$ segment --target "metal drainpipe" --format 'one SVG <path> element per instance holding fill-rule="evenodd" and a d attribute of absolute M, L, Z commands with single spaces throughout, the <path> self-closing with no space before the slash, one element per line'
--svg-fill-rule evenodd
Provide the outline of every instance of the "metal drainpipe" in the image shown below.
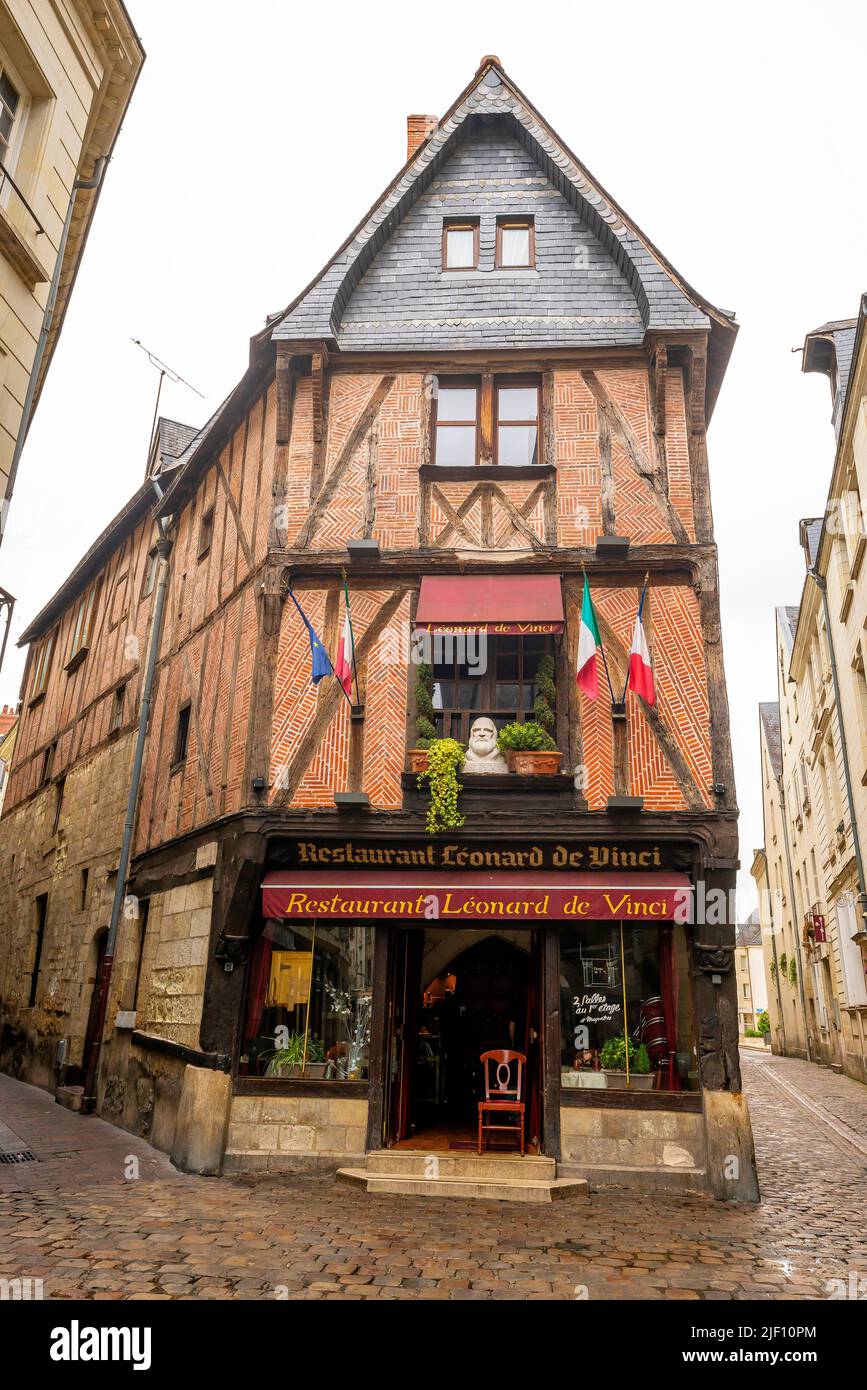
<path fill-rule="evenodd" d="M 127 809 L 103 964 L 97 984 L 99 991 L 97 1019 L 89 1054 L 85 1061 L 85 1080 L 81 1114 L 91 1114 L 95 1108 L 99 1066 L 121 910 L 123 905 L 142 774 L 143 756 L 151 709 L 156 661 L 161 637 L 168 581 L 170 542 L 162 518 L 157 518 L 161 536 L 157 543 L 159 562 L 153 619 L 151 627 L 140 709 L 138 731 L 128 796 Z M 153 485 L 158 497 L 162 497 L 162 489 L 154 478 Z"/>
<path fill-rule="evenodd" d="M 785 854 L 790 893 L 794 939 L 797 958 L 799 993 L 804 1024 L 807 1060 L 813 1060 L 810 1033 L 807 1014 L 803 964 L 799 927 L 796 917 L 796 900 L 786 813 L 785 791 L 781 774 L 779 785 L 779 790 Z"/>
<path fill-rule="evenodd" d="M 21 417 L 7 483 L 4 506 L 0 510 L 0 541 L 2 541 L 19 464 L 28 432 L 39 375 L 53 321 L 66 247 L 78 192 L 98 189 L 108 162 L 108 156 L 102 156 L 95 161 L 93 176 L 89 179 L 77 178 L 74 182 L 58 247 L 54 270 L 44 311 L 42 324 L 22 409 Z"/>
<path fill-rule="evenodd" d="M 828 641 L 838 725 L 840 736 L 845 781 L 858 883 L 859 912 L 863 924 L 867 918 L 867 895 L 865 891 L 865 875 L 856 815 L 848 751 L 839 685 L 838 672 L 827 593 L 826 579 L 813 567 L 808 572 L 818 587 L 822 600 L 826 634 Z"/>

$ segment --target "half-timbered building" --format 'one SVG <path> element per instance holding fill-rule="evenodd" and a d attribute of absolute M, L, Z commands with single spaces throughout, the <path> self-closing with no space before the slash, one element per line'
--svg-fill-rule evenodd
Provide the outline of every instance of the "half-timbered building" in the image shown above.
<path fill-rule="evenodd" d="M 407 163 L 315 280 L 252 340 L 248 371 L 201 431 L 163 423 L 149 466 L 162 495 L 155 507 L 148 480 L 31 627 L 19 738 L 1 830 L 3 1065 L 46 1086 L 82 1087 L 88 1021 L 99 1030 L 95 1108 L 202 1172 L 340 1168 L 370 1185 L 408 1191 L 431 1179 L 470 1191 L 483 1051 L 521 1053 L 527 1183 L 545 1198 L 582 1181 L 710 1190 L 719 1197 L 756 1197 L 752 1142 L 740 1082 L 730 894 L 738 861 L 735 805 L 705 435 L 737 331 L 733 319 L 694 291 L 577 159 L 491 56 L 443 117 L 409 117 Z M 430 834 L 431 787 L 418 774 L 419 731 L 468 744 L 473 726 L 536 723 L 542 713 L 559 755 L 541 776 L 520 763 L 460 772 L 457 813 Z M 143 764 L 130 876 L 104 1023 L 89 1005 L 120 840 L 157 571 L 164 564 L 168 587 Z M 575 684 L 579 620 L 585 584 L 591 585 L 601 641 L 599 699 L 589 700 Z M 633 625 L 646 575 L 645 621 L 658 697 L 653 706 L 625 690 Z M 311 632 L 335 660 L 349 600 L 354 647 L 351 681 L 311 680 Z M 485 1193 L 515 1178 L 486 1147 Z"/>

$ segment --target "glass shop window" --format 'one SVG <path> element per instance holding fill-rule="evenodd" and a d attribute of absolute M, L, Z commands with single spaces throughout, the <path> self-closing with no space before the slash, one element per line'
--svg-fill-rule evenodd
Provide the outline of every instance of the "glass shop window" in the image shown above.
<path fill-rule="evenodd" d="M 598 923 L 561 932 L 561 1086 L 617 1089 L 626 1087 L 626 1058 L 629 1054 L 629 1090 L 699 1090 L 698 1068 L 685 930 L 679 922 L 656 927 Z"/>
<path fill-rule="evenodd" d="M 552 670 L 553 640 L 549 635 L 523 636 L 479 634 L 449 636 L 438 636 L 435 650 L 433 703 L 438 736 L 452 737 L 466 743 L 471 723 L 481 715 L 490 717 L 499 729 L 508 724 L 533 719 L 535 702 L 539 694 L 538 677 L 540 663 L 547 657 L 547 667 Z"/>
<path fill-rule="evenodd" d="M 267 921 L 255 944 L 249 966 L 240 1074 L 279 1078 L 330 1080 L 364 1080 L 368 1077 L 374 932 L 370 927 L 347 923 Z"/>

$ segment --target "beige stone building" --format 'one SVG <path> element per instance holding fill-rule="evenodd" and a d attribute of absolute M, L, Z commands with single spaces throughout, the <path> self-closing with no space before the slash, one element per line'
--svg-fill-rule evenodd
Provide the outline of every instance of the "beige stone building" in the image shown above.
<path fill-rule="evenodd" d="M 778 703 L 760 707 L 765 842 L 752 867 L 759 889 L 774 1049 L 808 1057 L 867 1081 L 867 1000 L 863 848 L 867 831 L 867 572 L 862 567 L 867 538 L 861 502 L 867 483 L 867 300 L 862 299 L 858 319 L 827 324 L 806 337 L 803 370 L 828 375 L 837 447 L 824 515 L 801 522 L 800 537 L 807 572 L 799 606 L 777 609 Z"/>
<path fill-rule="evenodd" d="M 747 1035 L 747 1030 L 757 1031 L 760 1016 L 767 1008 L 767 985 L 763 957 L 760 919 L 757 909 L 737 931 L 735 950 L 735 965 L 738 1005 L 739 1033 L 742 1038 Z"/>
<path fill-rule="evenodd" d="M 28 386 L 36 405 L 59 335 L 97 202 L 104 159 L 110 156 L 145 56 L 142 47 L 121 0 L 2 0 L 0 7 L 0 501 L 0 538 L 3 532 L 15 478 L 16 441 L 26 433 Z"/>

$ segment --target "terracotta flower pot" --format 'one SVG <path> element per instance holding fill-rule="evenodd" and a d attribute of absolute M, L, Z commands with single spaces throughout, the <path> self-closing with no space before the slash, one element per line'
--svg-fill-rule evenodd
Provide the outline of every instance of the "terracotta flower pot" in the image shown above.
<path fill-rule="evenodd" d="M 558 750 L 544 751 L 514 750 L 513 757 L 512 769 L 517 776 L 557 775 L 560 770 L 561 754 Z"/>
<path fill-rule="evenodd" d="M 410 773 L 418 774 L 426 770 L 428 766 L 429 756 L 427 749 L 412 748 L 408 750 L 407 754 L 409 766 Z"/>

